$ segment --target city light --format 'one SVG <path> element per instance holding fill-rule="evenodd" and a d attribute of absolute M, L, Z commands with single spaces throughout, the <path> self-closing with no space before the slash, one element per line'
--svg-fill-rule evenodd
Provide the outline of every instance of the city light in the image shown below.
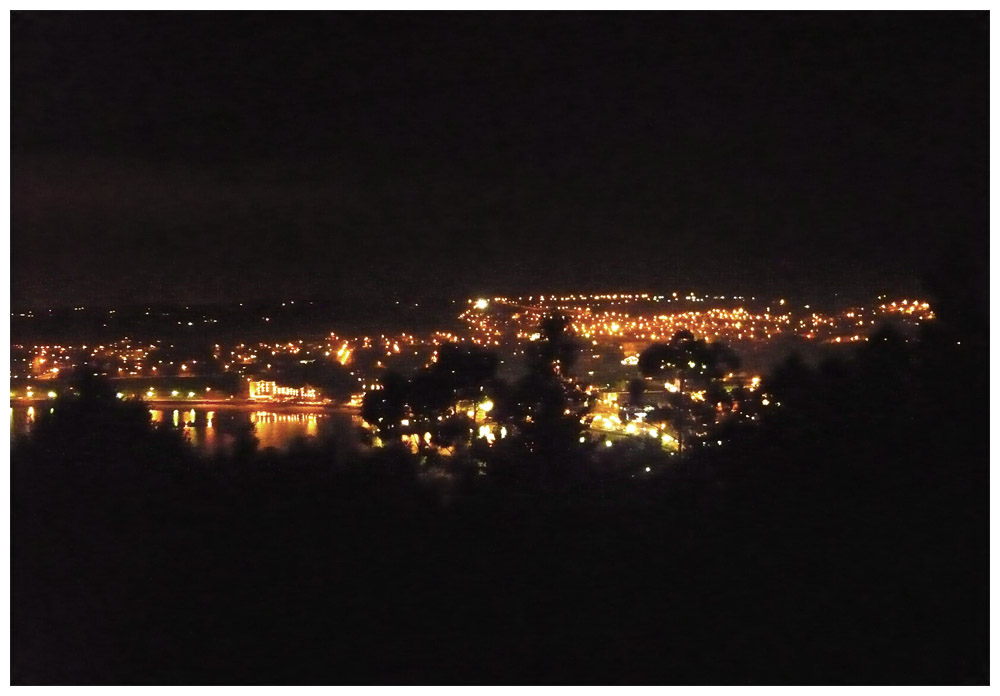
<path fill-rule="evenodd" d="M 662 414 L 650 421 L 650 413 L 667 395 L 683 393 L 686 402 L 711 406 L 718 419 L 733 417 L 752 418 L 752 411 L 737 404 L 708 404 L 708 391 L 687 379 L 645 380 L 642 409 L 634 409 L 625 383 L 640 376 L 640 355 L 649 344 L 666 341 L 678 331 L 689 330 L 697 337 L 738 345 L 789 336 L 834 346 L 864 342 L 880 321 L 891 318 L 912 327 L 935 317 L 929 303 L 911 298 L 900 301 L 880 297 L 873 305 L 845 307 L 841 312 L 823 313 L 781 298 L 769 300 L 736 295 L 712 296 L 689 293 L 613 292 L 533 295 L 516 297 L 472 298 L 458 315 L 465 330 L 447 331 L 431 328 L 421 335 L 403 331 L 346 335 L 328 330 L 316 339 L 286 337 L 279 339 L 210 344 L 220 374 L 240 376 L 235 390 L 227 393 L 209 386 L 203 387 L 204 399 L 297 404 L 336 404 L 353 409 L 361 408 L 365 394 L 383 390 L 382 376 L 387 369 L 406 373 L 435 364 L 444 345 L 475 345 L 489 348 L 516 371 L 531 354 L 531 344 L 546 341 L 539 326 L 545 317 L 557 311 L 569 319 L 568 332 L 579 338 L 579 359 L 574 372 L 592 415 L 580 421 L 588 429 L 618 437 L 649 437 L 671 447 L 677 443 L 666 432 Z M 147 342 L 121 338 L 98 344 L 12 346 L 11 379 L 59 379 L 85 366 L 99 366 L 93 373 L 124 379 L 148 378 L 157 382 L 132 388 L 150 400 L 157 398 L 157 388 L 173 397 L 199 398 L 197 392 L 170 383 L 173 369 L 185 377 L 204 361 L 163 340 Z M 320 361 L 349 368 L 358 391 L 334 400 L 315 387 L 281 377 L 289 363 L 312 365 Z M 453 412 L 490 424 L 496 407 L 492 399 L 450 404 Z M 727 390 L 756 392 L 761 389 L 762 377 L 730 371 L 724 375 Z M 707 370 L 705 362 L 690 358 L 683 364 L 695 373 Z M 507 425 L 496 431 L 498 439 L 511 436 Z M 29 387 L 19 393 L 31 400 L 36 395 Z M 116 398 L 125 399 L 129 389 L 121 387 Z M 59 389 L 41 391 L 53 399 Z M 774 406 L 766 396 L 758 405 Z"/>

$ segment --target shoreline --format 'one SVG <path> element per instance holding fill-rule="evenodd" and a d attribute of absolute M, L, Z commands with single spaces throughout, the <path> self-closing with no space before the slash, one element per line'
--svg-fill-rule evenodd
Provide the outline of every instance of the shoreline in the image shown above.
<path fill-rule="evenodd" d="M 141 399 L 140 402 L 152 409 L 173 408 L 177 409 L 210 408 L 217 410 L 299 411 L 326 412 L 359 413 L 361 408 L 344 404 L 327 404 L 280 402 L 254 401 L 243 399 L 212 400 L 196 399 Z M 48 403 L 53 403 L 55 399 L 43 398 L 11 398 L 10 403 L 11 407 L 20 406 L 35 406 Z"/>

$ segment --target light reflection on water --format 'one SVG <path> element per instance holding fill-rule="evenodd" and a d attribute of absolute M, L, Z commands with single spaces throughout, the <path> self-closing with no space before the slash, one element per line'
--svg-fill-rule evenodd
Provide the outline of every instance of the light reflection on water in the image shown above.
<path fill-rule="evenodd" d="M 212 454 L 221 446 L 225 448 L 231 445 L 236 433 L 251 423 L 260 449 L 272 448 L 285 449 L 298 439 L 314 440 L 330 438 L 346 444 L 357 442 L 357 429 L 362 423 L 356 414 L 342 412 L 284 411 L 241 409 L 212 410 L 205 408 L 188 409 L 150 409 L 151 420 L 155 425 L 166 421 L 179 428 L 188 442 L 201 452 Z M 28 433 L 36 418 L 37 408 L 16 406 L 10 408 L 10 439 Z"/>

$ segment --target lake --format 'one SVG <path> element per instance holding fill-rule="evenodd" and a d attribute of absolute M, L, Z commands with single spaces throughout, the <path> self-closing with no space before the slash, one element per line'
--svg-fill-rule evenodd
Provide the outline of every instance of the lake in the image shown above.
<path fill-rule="evenodd" d="M 221 407 L 171 408 L 150 408 L 151 420 L 156 424 L 166 419 L 182 430 L 186 440 L 200 452 L 208 454 L 214 453 L 220 446 L 227 447 L 233 438 L 229 433 L 248 423 L 252 424 L 261 449 L 272 447 L 281 450 L 301 438 L 314 441 L 331 439 L 346 444 L 357 443 L 362 421 L 355 411 L 311 408 L 295 409 L 291 408 L 271 409 L 264 407 L 251 407 L 222 405 Z M 10 439 L 26 434 L 42 411 L 53 406 L 38 404 L 32 406 L 10 406 Z"/>

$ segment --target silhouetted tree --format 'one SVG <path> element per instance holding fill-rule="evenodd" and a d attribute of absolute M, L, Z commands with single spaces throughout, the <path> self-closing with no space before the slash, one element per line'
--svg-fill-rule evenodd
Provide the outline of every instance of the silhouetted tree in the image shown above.
<path fill-rule="evenodd" d="M 473 404 L 472 426 L 475 422 L 480 404 L 495 393 L 498 382 L 496 375 L 499 359 L 494 352 L 475 346 L 448 345 L 440 348 L 435 362 L 417 372 L 410 382 L 407 401 L 412 413 L 428 431 L 434 433 L 440 443 L 456 444 L 460 439 L 470 440 L 473 435 L 468 416 L 457 409 L 458 402 L 470 400 Z M 457 438 L 459 432 L 465 437 Z"/>
<path fill-rule="evenodd" d="M 676 431 L 680 451 L 683 453 L 692 425 L 705 425 L 719 405 L 729 401 L 729 397 L 719 382 L 727 373 L 739 367 L 739 361 L 734 352 L 722 343 L 696 339 L 690 331 L 683 330 L 675 333 L 668 342 L 652 344 L 640 354 L 638 366 L 644 376 L 673 383 L 675 389 L 666 396 L 666 406 L 672 415 L 670 419 Z"/>
<path fill-rule="evenodd" d="M 540 328 L 540 339 L 532 344 L 526 373 L 514 386 L 504 410 L 511 417 L 510 425 L 518 431 L 529 452 L 539 454 L 539 461 L 548 468 L 552 477 L 559 478 L 565 475 L 567 466 L 574 460 L 573 452 L 578 446 L 583 427 L 580 420 L 589 410 L 589 396 L 571 374 L 580 347 L 569 333 L 569 319 L 563 316 L 557 315 L 544 318 Z"/>
<path fill-rule="evenodd" d="M 387 436 L 399 429 L 401 420 L 407 416 L 407 404 L 409 393 L 408 383 L 400 374 L 388 370 L 380 381 L 381 389 L 371 390 L 366 393 L 362 401 L 361 415 L 364 420 L 376 427 L 383 436 Z"/>

